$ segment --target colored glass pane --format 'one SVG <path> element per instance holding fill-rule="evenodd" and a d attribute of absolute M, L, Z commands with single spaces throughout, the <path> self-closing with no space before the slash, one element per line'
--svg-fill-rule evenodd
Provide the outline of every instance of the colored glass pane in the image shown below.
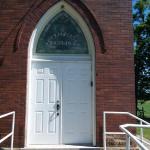
<path fill-rule="evenodd" d="M 61 12 L 56 15 L 56 16 L 51 19 L 42 32 L 39 38 L 36 50 L 36 53 L 40 53 L 59 54 L 88 54 L 88 51 L 87 42 L 83 33 L 79 26 L 71 16 L 64 11 Z"/>

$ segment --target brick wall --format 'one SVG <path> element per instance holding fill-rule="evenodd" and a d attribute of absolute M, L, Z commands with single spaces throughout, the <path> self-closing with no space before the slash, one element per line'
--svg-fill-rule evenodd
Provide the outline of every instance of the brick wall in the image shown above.
<path fill-rule="evenodd" d="M 85 0 L 84 2 L 95 17 L 103 33 L 105 43 L 107 51 L 103 54 L 101 52 L 101 46 L 100 48 L 98 37 L 95 30 L 89 22 L 88 23 L 93 35 L 96 51 L 96 117 L 97 145 L 102 144 L 102 111 L 127 111 L 135 113 L 134 78 L 133 41 L 131 0 L 126 0 L 122 1 L 118 0 Z M 15 145 L 15 147 L 24 147 L 25 131 L 26 98 L 27 74 L 28 45 L 31 34 L 35 26 L 41 17 L 57 0 L 46 0 L 42 3 L 39 2 L 43 0 L 36 1 L 34 0 L 2 0 L 0 3 L 0 103 L 0 114 L 14 110 L 16 111 Z M 82 10 L 77 4 L 71 3 L 86 21 L 86 11 Z M 1 133 L 5 134 L 7 129 L 5 121 L 2 121 L 0 125 Z M 115 125 L 110 125 L 109 130 L 114 129 Z M 118 121 L 122 120 L 119 116 Z M 127 119 L 123 119 L 124 123 Z M 6 142 L 7 145 L 10 142 Z"/>

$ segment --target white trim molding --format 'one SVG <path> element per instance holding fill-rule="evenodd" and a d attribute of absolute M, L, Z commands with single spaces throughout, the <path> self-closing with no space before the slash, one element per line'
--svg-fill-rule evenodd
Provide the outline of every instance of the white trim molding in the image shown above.
<path fill-rule="evenodd" d="M 92 51 L 92 47 L 94 47 L 93 41 L 92 34 L 91 34 L 87 24 L 85 22 L 78 12 L 67 3 L 63 1 L 62 1 L 60 2 L 59 2 L 52 7 L 45 13 L 36 26 L 33 32 L 33 37 L 34 35 L 32 45 L 33 50 L 32 48 L 33 56 L 32 54 L 33 58 L 36 54 L 37 56 L 36 51 L 36 47 L 39 37 L 41 34 L 41 33 L 50 20 L 55 16 L 62 11 L 64 11 L 72 17 L 79 26 L 81 29 L 86 39 L 88 47 L 89 53 L 91 56 L 93 52 Z M 34 33 L 35 31 L 35 35 Z"/>
<path fill-rule="evenodd" d="M 66 2 L 64 1 L 60 1 L 50 8 L 42 17 L 37 24 L 35 28 L 32 33 L 29 43 L 28 50 L 28 64 L 27 83 L 27 89 L 26 112 L 26 116 L 25 135 L 25 147 L 29 147 L 28 137 L 29 135 L 27 130 L 28 128 L 28 119 L 30 114 L 29 113 L 29 99 L 30 95 L 31 71 L 31 65 L 32 61 L 55 61 L 55 57 L 54 56 L 52 60 L 47 58 L 50 58 L 50 56 L 46 57 L 48 56 L 38 55 L 40 56 L 35 55 L 36 47 L 39 37 L 42 32 L 44 28 L 52 18 L 62 11 L 64 11 L 67 13 L 74 19 L 81 29 L 87 41 L 88 48 L 89 52 L 89 57 L 87 57 L 86 55 L 85 60 L 90 59 L 92 64 L 92 69 L 91 67 L 92 73 L 92 79 L 91 79 L 93 83 L 92 94 L 92 106 L 93 126 L 93 146 L 97 145 L 96 144 L 96 95 L 96 90 L 95 63 L 95 48 L 93 39 L 92 34 L 88 26 L 84 20 L 78 12 L 71 6 Z M 80 56 L 79 61 L 83 58 L 81 57 Z"/>

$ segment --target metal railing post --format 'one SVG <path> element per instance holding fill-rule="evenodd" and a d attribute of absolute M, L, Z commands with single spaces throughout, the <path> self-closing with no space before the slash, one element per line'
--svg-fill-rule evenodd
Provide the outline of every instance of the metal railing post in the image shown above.
<path fill-rule="evenodd" d="M 12 130 L 11 143 L 11 150 L 13 150 L 14 138 L 14 134 L 15 122 L 15 112 L 13 113 L 12 124 Z"/>
<path fill-rule="evenodd" d="M 107 112 L 103 112 L 103 140 L 104 150 L 108 149 L 107 148 L 107 144 L 106 139 L 107 139 L 107 135 L 114 135 L 112 134 L 120 135 L 118 134 L 122 135 L 126 135 L 126 150 L 130 150 L 131 146 L 131 139 L 143 150 L 148 150 L 148 148 L 143 144 L 149 145 L 150 147 L 150 143 L 145 140 L 143 136 L 143 128 L 150 128 L 150 123 L 132 114 L 128 112 L 121 112 L 109 111 L 105 111 Z M 106 117 L 107 114 L 112 115 L 126 115 L 131 117 L 139 121 L 141 123 L 137 124 L 128 124 L 120 125 L 119 128 L 120 128 L 122 132 L 113 132 L 107 131 L 107 127 L 105 126 L 107 126 Z M 127 129 L 125 129 L 129 127 L 130 128 L 140 128 L 140 137 L 137 137 L 134 135 Z"/>
<path fill-rule="evenodd" d="M 130 136 L 126 135 L 126 150 L 130 150 Z"/>
<path fill-rule="evenodd" d="M 0 119 L 3 118 L 7 117 L 11 115 L 12 115 L 12 125 L 11 132 L 9 133 L 1 139 L 0 140 L 0 144 L 4 141 L 9 138 L 11 138 L 11 143 L 10 150 L 13 150 L 14 136 L 15 120 L 15 111 L 7 113 L 6 114 L 0 115 Z"/>
<path fill-rule="evenodd" d="M 141 142 L 143 142 L 143 128 L 140 128 L 140 134 Z M 140 125 L 143 125 L 142 121 L 140 121 Z"/>
<path fill-rule="evenodd" d="M 103 140 L 104 150 L 106 150 L 106 143 L 107 145 L 106 140 L 106 113 L 104 111 L 103 116 Z"/>

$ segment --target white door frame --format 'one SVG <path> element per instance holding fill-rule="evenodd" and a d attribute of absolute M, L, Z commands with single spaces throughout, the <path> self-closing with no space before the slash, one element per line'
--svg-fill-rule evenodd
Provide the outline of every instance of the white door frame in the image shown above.
<path fill-rule="evenodd" d="M 27 82 L 27 93 L 26 98 L 27 96 L 26 103 L 26 107 L 25 134 L 25 147 L 30 147 L 28 140 L 28 117 L 30 115 L 28 110 L 29 106 L 30 89 L 31 77 L 31 62 L 34 60 L 53 61 L 47 59 L 50 58 L 45 55 L 43 55 L 37 56 L 39 55 L 34 55 L 35 53 L 37 42 L 40 35 L 42 31 L 48 22 L 58 13 L 62 11 L 62 9 L 66 12 L 77 22 L 84 34 L 87 41 L 89 53 L 90 57 L 91 55 L 92 71 L 92 78 L 93 82 L 92 95 L 92 107 L 93 125 L 93 146 L 97 145 L 96 144 L 96 89 L 95 64 L 95 48 L 93 38 L 88 26 L 83 19 L 75 9 L 67 3 L 63 1 L 57 3 L 46 12 L 40 20 L 33 31 L 29 42 L 28 51 L 28 55 Z M 62 8 L 61 6 L 63 5 L 64 7 Z"/>

